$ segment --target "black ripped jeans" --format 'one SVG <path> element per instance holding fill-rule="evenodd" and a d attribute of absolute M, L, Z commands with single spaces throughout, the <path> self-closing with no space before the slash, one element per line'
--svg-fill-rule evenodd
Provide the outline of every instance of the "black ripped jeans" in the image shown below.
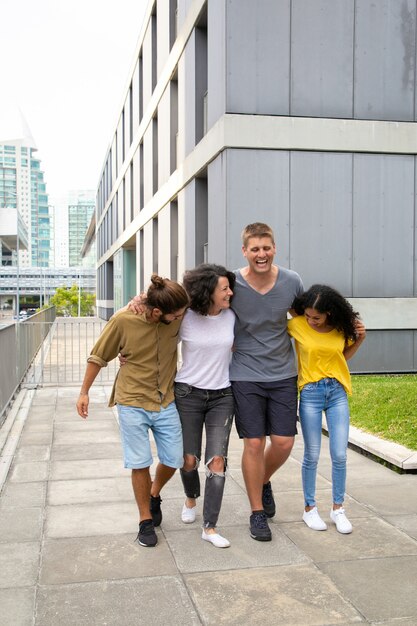
<path fill-rule="evenodd" d="M 224 491 L 228 446 L 234 411 L 234 403 L 231 387 L 217 390 L 210 390 L 200 389 L 180 382 L 175 384 L 175 398 L 182 425 L 184 451 L 184 455 L 193 455 L 196 460 L 194 469 L 190 471 L 180 470 L 185 493 L 188 498 L 198 498 L 200 494 L 200 481 L 198 471 L 198 467 L 201 455 L 203 427 L 205 427 L 206 442 L 205 453 L 206 480 L 203 513 L 203 524 L 205 528 L 216 528 Z M 214 457 L 222 457 L 224 461 L 224 469 L 222 473 L 212 472 L 208 466 Z"/>

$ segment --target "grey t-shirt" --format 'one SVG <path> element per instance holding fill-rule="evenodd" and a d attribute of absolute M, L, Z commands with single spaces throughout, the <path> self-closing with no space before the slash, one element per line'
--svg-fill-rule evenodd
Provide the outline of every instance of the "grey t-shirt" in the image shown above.
<path fill-rule="evenodd" d="M 287 311 L 291 308 L 294 298 L 303 293 L 304 289 L 300 276 L 296 272 L 279 266 L 278 278 L 272 289 L 267 293 L 262 295 L 250 286 L 242 276 L 240 270 L 235 271 L 236 277 L 232 307 L 236 315 L 234 348 L 230 370 L 230 380 L 238 381 L 269 382 L 286 379 L 297 375 L 296 365 L 292 345 L 287 330 Z"/>

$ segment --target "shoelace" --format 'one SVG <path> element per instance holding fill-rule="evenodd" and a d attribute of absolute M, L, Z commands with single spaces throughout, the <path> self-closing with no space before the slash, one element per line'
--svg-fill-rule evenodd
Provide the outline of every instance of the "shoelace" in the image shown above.
<path fill-rule="evenodd" d="M 266 528 L 268 527 L 266 518 L 265 514 L 259 513 L 255 513 L 254 516 L 254 525 L 259 528 Z"/>

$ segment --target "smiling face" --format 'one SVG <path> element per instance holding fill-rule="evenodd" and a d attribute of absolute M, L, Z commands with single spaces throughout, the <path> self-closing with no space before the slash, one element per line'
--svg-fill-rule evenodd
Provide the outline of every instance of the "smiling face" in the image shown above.
<path fill-rule="evenodd" d="M 308 324 L 315 330 L 319 330 L 327 328 L 328 324 L 328 317 L 327 313 L 321 313 L 313 308 L 306 308 L 304 312 L 305 317 Z"/>
<path fill-rule="evenodd" d="M 249 270 L 257 274 L 266 274 L 271 270 L 276 250 L 275 245 L 270 237 L 266 236 L 267 237 L 250 237 L 248 240 L 247 245 L 242 247 L 243 254 L 247 260 L 249 266 Z"/>
<path fill-rule="evenodd" d="M 230 300 L 233 295 L 233 292 L 230 287 L 227 277 L 220 276 L 218 280 L 217 284 L 211 296 L 211 304 L 209 308 L 208 315 L 217 315 L 222 310 L 230 308 Z"/>

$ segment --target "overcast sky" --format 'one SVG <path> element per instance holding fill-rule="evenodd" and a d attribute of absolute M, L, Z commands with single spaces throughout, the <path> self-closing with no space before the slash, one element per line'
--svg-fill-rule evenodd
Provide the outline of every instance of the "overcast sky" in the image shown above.
<path fill-rule="evenodd" d="M 7 0 L 2 2 L 0 33 L 0 101 L 21 108 L 38 148 L 37 156 L 41 159 L 49 195 L 60 195 L 74 189 L 96 189 L 106 150 L 111 138 L 130 69 L 148 0 Z"/>

